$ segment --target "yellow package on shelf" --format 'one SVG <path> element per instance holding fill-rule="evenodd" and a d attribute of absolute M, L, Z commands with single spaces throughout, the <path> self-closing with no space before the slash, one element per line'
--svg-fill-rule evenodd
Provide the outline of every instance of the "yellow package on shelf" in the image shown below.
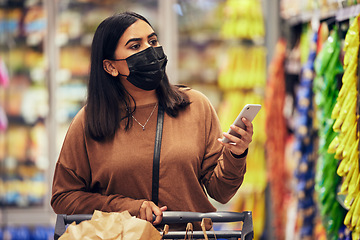
<path fill-rule="evenodd" d="M 222 37 L 226 39 L 233 38 L 253 39 L 265 36 L 265 30 L 262 9 L 261 5 L 261 1 L 257 0 L 241 0 L 243 1 L 235 0 L 228 0 L 225 5 L 224 12 L 224 23 L 222 27 L 221 32 Z"/>
<path fill-rule="evenodd" d="M 233 90 L 247 89 L 258 88 L 264 88 L 266 81 L 266 48 L 259 46 L 254 46 L 250 47 L 246 46 L 237 46 L 229 48 L 227 55 L 227 59 L 221 69 L 219 75 L 218 79 L 218 83 L 220 88 L 226 91 Z"/>

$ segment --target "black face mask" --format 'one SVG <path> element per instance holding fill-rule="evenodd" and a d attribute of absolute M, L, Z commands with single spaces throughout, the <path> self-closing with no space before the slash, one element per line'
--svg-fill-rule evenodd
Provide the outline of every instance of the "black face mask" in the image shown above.
<path fill-rule="evenodd" d="M 157 47 L 150 47 L 144 50 L 134 54 L 130 56 L 125 59 L 114 59 L 115 61 L 126 60 L 130 72 L 128 76 L 119 74 L 127 77 L 127 80 L 135 86 L 139 88 L 147 91 L 156 89 L 165 75 L 165 69 L 167 62 L 167 58 L 163 51 L 162 47 L 161 46 Z"/>

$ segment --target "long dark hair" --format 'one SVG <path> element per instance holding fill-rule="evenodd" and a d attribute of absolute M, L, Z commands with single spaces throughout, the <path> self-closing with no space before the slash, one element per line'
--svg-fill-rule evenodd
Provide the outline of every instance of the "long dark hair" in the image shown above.
<path fill-rule="evenodd" d="M 107 18 L 99 25 L 94 35 L 91 52 L 91 65 L 87 99 L 85 114 L 86 114 L 85 125 L 86 133 L 93 139 L 97 141 L 104 141 L 113 138 L 117 129 L 120 128 L 120 122 L 125 120 L 124 129 L 127 130 L 132 126 L 132 115 L 136 108 L 135 100 L 132 97 L 126 90 L 119 79 L 110 75 L 103 69 L 103 59 L 114 59 L 114 54 L 119 40 L 127 28 L 140 19 L 151 25 L 144 17 L 136 13 L 130 12 L 124 12 Z M 185 108 L 190 104 L 188 96 L 182 91 L 180 91 L 179 86 L 171 85 L 166 75 L 156 90 L 156 92 L 159 102 L 169 116 L 174 117 L 178 115 L 179 111 Z M 135 107 L 133 111 L 129 111 L 131 101 L 134 101 Z"/>

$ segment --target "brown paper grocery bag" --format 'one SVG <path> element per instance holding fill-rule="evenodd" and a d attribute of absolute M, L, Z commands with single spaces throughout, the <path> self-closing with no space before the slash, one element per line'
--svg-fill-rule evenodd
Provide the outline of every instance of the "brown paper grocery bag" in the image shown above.
<path fill-rule="evenodd" d="M 60 240 L 123 240 L 160 240 L 161 236 L 159 232 L 150 222 L 132 217 L 127 210 L 120 213 L 116 212 L 106 213 L 108 212 L 95 211 L 91 220 L 81 222 L 80 224 L 73 223 L 69 225 L 66 231 L 59 239 Z"/>

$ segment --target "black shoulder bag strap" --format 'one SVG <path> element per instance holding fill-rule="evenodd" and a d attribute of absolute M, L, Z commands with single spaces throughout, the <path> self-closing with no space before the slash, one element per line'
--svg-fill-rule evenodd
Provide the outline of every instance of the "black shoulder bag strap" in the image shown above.
<path fill-rule="evenodd" d="M 155 144 L 154 148 L 153 165 L 152 189 L 152 201 L 157 205 L 158 205 L 158 201 L 159 183 L 159 176 L 160 156 L 161 149 L 162 135 L 163 128 L 164 114 L 164 109 L 159 104 L 158 110 L 157 125 L 156 129 Z"/>

